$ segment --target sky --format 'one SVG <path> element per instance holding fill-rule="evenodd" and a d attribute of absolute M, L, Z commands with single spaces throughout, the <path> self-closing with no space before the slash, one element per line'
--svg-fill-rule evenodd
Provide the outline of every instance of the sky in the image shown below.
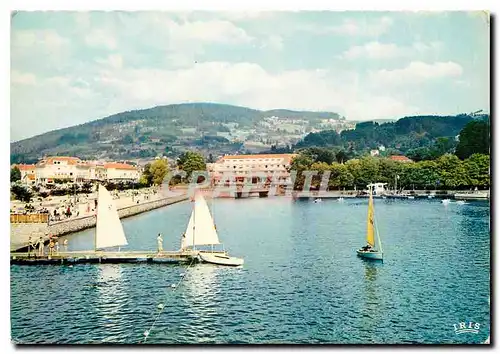
<path fill-rule="evenodd" d="M 84 123 L 124 111 L 182 102 L 214 102 L 260 109 L 284 108 L 288 109 L 336 112 L 352 120 L 392 119 L 421 114 L 454 114 L 471 112 L 481 109 L 489 111 L 490 102 L 489 83 L 489 18 L 483 12 L 329 12 L 325 11 L 265 12 L 17 12 L 11 16 L 11 142 L 53 130 Z"/>

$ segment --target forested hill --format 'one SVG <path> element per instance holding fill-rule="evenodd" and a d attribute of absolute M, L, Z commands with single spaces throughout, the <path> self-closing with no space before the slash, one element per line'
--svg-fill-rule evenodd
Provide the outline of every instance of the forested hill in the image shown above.
<path fill-rule="evenodd" d="M 11 162 L 35 162 L 44 155 L 73 155 L 85 158 L 105 158 L 116 159 L 121 158 L 152 157 L 172 151 L 172 146 L 182 148 L 195 145 L 195 139 L 202 140 L 206 136 L 215 137 L 214 141 L 223 140 L 222 145 L 229 150 L 237 147 L 218 134 L 228 132 L 236 126 L 238 131 L 247 131 L 256 127 L 265 117 L 279 117 L 291 122 L 294 119 L 303 119 L 305 123 L 315 126 L 325 119 L 332 119 L 340 122 L 346 120 L 335 112 L 294 111 L 282 109 L 265 111 L 230 105 L 211 103 L 187 103 L 185 104 L 175 104 L 119 113 L 87 123 L 42 134 L 34 137 L 11 143 Z"/>
<path fill-rule="evenodd" d="M 370 149 L 375 149 L 382 145 L 387 148 L 391 148 L 403 153 L 409 150 L 424 147 L 431 146 L 440 138 L 445 138 L 450 141 L 454 141 L 455 138 L 466 124 L 473 120 L 488 120 L 489 116 L 485 115 L 475 116 L 462 114 L 454 116 L 415 116 L 400 118 L 399 121 L 380 124 L 374 121 L 358 123 L 354 130 L 349 130 L 343 131 L 339 134 L 332 130 L 327 130 L 308 134 L 303 140 L 296 144 L 295 148 L 316 147 L 337 147 L 359 151 Z"/>

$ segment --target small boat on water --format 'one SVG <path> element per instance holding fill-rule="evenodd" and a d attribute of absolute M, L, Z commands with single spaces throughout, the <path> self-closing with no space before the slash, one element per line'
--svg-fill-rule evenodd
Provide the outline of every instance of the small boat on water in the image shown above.
<path fill-rule="evenodd" d="M 408 199 L 415 199 L 415 197 L 410 195 L 409 197 L 408 195 Z"/>
<path fill-rule="evenodd" d="M 343 202 L 344 200 L 344 198 L 343 197 L 339 197 L 337 200 L 339 201 L 337 202 Z"/>
<path fill-rule="evenodd" d="M 370 187 L 369 196 L 368 210 L 367 223 L 367 231 L 366 235 L 367 245 L 358 250 L 357 251 L 357 255 L 363 258 L 374 260 L 383 260 L 383 253 L 382 246 L 379 233 L 376 227 L 374 217 L 374 208 L 372 190 Z M 378 250 L 375 244 L 375 234 L 377 234 Z"/>
<path fill-rule="evenodd" d="M 322 199 L 320 198 L 318 198 L 314 200 L 314 203 L 321 203 L 322 201 Z"/>
<path fill-rule="evenodd" d="M 463 205 L 468 204 L 466 202 L 462 200 L 459 200 L 455 203 L 458 205 Z"/>
<path fill-rule="evenodd" d="M 211 214 L 207 204 L 203 196 L 198 193 L 194 199 L 194 205 L 186 231 L 182 237 L 181 242 L 181 251 L 192 251 L 194 255 L 198 257 L 200 261 L 217 265 L 234 266 L 239 266 L 244 264 L 244 259 L 230 256 L 224 249 L 223 245 L 219 240 L 217 231 Z M 208 249 L 202 247 L 211 247 Z"/>
<path fill-rule="evenodd" d="M 442 202 L 444 205 L 448 205 L 449 204 L 451 200 L 449 199 L 443 199 Z"/>

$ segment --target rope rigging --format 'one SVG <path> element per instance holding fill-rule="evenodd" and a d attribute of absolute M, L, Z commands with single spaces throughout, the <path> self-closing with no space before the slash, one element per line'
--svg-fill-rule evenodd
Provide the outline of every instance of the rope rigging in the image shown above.
<path fill-rule="evenodd" d="M 144 339 L 141 344 L 145 344 L 151 332 L 159 318 L 163 312 L 165 308 L 164 304 L 162 303 L 158 305 L 159 310 L 160 310 L 157 315 L 149 329 L 144 332 Z M 193 258 L 191 262 L 186 269 L 186 271 L 182 274 L 181 279 L 176 283 L 178 284 L 173 284 L 170 286 L 174 289 L 171 291 L 175 291 L 183 280 L 184 280 L 187 274 L 188 269 L 194 264 L 196 258 Z"/>

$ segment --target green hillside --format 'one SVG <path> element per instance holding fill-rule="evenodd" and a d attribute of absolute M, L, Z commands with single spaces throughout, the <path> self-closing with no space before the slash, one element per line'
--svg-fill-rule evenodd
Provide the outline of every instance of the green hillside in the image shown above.
<path fill-rule="evenodd" d="M 302 112 L 278 109 L 269 111 L 264 111 L 229 105 L 210 103 L 189 103 L 161 106 L 139 110 L 127 111 L 87 123 L 42 134 L 34 137 L 11 143 L 11 163 L 34 162 L 45 155 L 75 155 L 86 159 L 101 158 L 120 159 L 153 157 L 164 153 L 176 155 L 183 150 L 200 145 L 217 153 L 231 152 L 240 148 L 241 144 L 229 141 L 217 134 L 230 132 L 231 125 L 243 131 L 254 128 L 266 117 L 276 116 L 281 118 L 300 119 L 315 121 L 328 118 L 341 120 L 338 114 L 329 112 Z"/>
<path fill-rule="evenodd" d="M 358 153 L 383 146 L 390 149 L 394 153 L 405 153 L 419 148 L 432 146 L 438 143 L 445 143 L 450 145 L 449 150 L 456 145 L 455 138 L 468 122 L 475 120 L 487 120 L 489 116 L 456 115 L 458 116 L 417 116 L 405 117 L 393 122 L 380 124 L 373 121 L 358 123 L 354 130 L 345 130 L 339 134 L 332 130 L 327 130 L 309 134 L 301 141 L 296 144 L 294 148 L 321 147 L 337 147 L 341 149 L 349 149 Z"/>

